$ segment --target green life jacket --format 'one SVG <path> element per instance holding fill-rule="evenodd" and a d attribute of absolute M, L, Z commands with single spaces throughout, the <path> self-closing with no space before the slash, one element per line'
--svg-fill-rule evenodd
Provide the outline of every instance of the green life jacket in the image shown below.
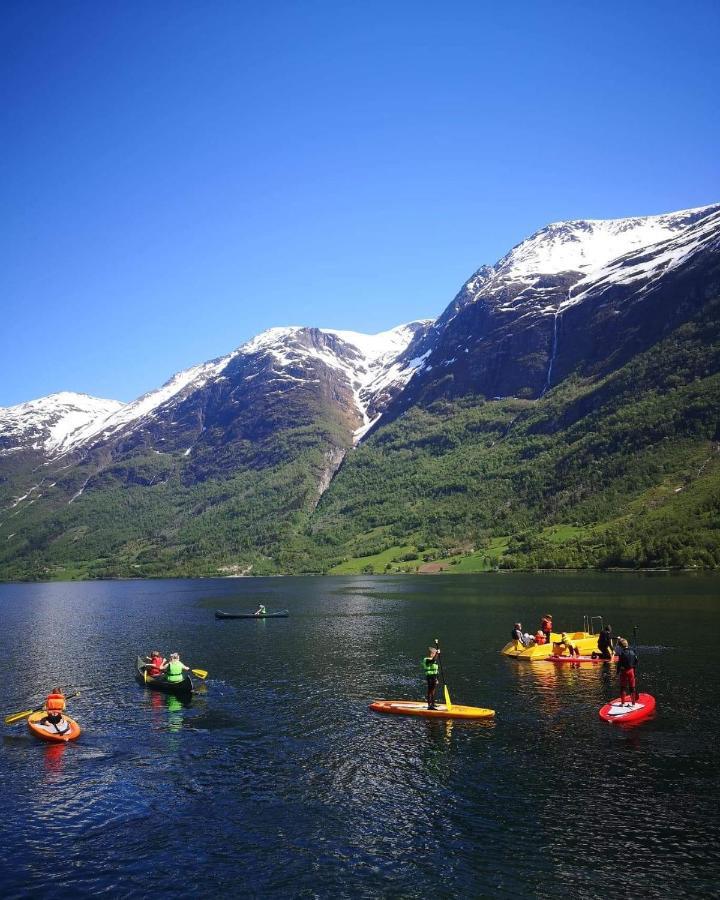
<path fill-rule="evenodd" d="M 439 669 L 439 665 L 437 661 L 436 662 L 437 657 L 434 658 L 426 657 L 423 660 L 423 665 L 424 671 L 426 676 L 437 676 Z"/>
<path fill-rule="evenodd" d="M 177 683 L 182 682 L 184 675 L 183 665 L 178 661 L 170 661 L 166 673 L 167 682 Z"/>

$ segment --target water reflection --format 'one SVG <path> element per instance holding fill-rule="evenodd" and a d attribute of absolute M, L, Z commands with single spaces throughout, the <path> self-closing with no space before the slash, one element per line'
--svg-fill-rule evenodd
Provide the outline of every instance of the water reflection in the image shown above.
<path fill-rule="evenodd" d="M 251 896 L 550 896 L 561 884 L 588 898 L 611 889 L 623 897 L 648 884 L 665 885 L 663 853 L 672 853 L 672 892 L 685 897 L 712 893 L 718 868 L 716 751 L 719 724 L 705 714 L 718 695 L 718 673 L 696 651 L 695 616 L 677 617 L 678 604 L 701 610 L 708 632 L 720 624 L 715 581 L 704 598 L 694 582 L 574 577 L 489 576 L 477 579 L 305 579 L 0 586 L 0 655 L 6 662 L 7 709 L 24 709 L 46 685 L 48 656 L 32 659 L 50 624 L 64 628 L 51 664 L 63 687 L 93 684 L 77 703 L 84 734 L 76 744 L 42 747 L 26 734 L 0 742 L 4 849 L 14 862 L 2 885 L 4 896 L 23 897 L 47 893 L 48 847 L 59 848 L 53 892 L 144 896 L 151 878 L 161 897 L 173 891 L 182 870 L 182 893 L 200 897 L 245 893 Z M 508 660 L 498 654 L 510 621 L 532 620 L 545 611 L 549 596 L 558 619 L 578 622 L 589 608 L 637 626 L 650 647 L 671 639 L 678 653 L 642 653 L 642 686 L 658 697 L 658 719 L 629 732 L 600 721 L 596 711 L 617 692 L 612 666 L 561 667 Z M 461 722 L 381 716 L 366 710 L 374 696 L 421 698 L 425 692 L 420 660 L 436 634 L 441 636 L 453 699 L 498 710 L 496 721 Z M 141 688 L 133 680 L 135 656 L 151 643 L 179 649 L 213 676 L 188 701 Z M 267 608 L 290 608 L 290 619 L 216 622 L 213 612 L 233 596 L 240 607 L 254 609 L 259 585 Z M 29 644 L 19 645 L 17 634 L 30 634 Z M 172 828 L 162 827 L 171 809 Z"/>

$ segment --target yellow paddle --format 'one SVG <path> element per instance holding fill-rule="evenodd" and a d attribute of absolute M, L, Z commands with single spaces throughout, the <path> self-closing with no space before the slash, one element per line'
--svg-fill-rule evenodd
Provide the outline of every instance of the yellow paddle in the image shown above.
<path fill-rule="evenodd" d="M 448 710 L 452 710 L 452 704 L 448 688 L 446 683 L 443 669 L 441 655 L 439 661 L 440 674 L 443 681 L 443 686 L 445 702 Z M 439 640 L 435 638 L 435 644 L 439 651 Z"/>
<path fill-rule="evenodd" d="M 34 709 L 28 710 L 8 715 L 4 719 L 4 723 L 9 725 L 20 721 L 28 717 L 35 712 L 38 712 L 44 710 L 44 704 Z M 77 692 L 65 698 L 66 700 L 73 699 L 81 695 Z"/>

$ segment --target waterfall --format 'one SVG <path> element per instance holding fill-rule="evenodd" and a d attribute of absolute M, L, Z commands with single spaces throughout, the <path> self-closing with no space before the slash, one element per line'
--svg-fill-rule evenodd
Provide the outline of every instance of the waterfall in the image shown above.
<path fill-rule="evenodd" d="M 552 345 L 545 385 L 540 395 L 542 398 L 551 387 L 552 373 L 557 354 L 558 338 L 558 324 L 561 304 L 559 303 L 554 316 Z M 570 300 L 570 289 L 568 289 L 567 299 Z"/>

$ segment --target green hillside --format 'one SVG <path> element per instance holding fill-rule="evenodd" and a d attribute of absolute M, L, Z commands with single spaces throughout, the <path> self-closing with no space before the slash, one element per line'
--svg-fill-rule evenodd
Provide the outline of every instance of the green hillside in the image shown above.
<path fill-rule="evenodd" d="M 323 567 L 362 571 L 362 560 L 375 571 L 387 570 L 386 550 L 394 548 L 442 561 L 448 572 L 477 571 L 492 567 L 671 566 L 716 567 L 720 562 L 720 353 L 718 303 L 712 304 L 705 313 L 601 381 L 569 379 L 538 402 L 511 400 L 486 402 L 479 396 L 453 402 L 437 401 L 426 409 L 416 408 L 381 430 L 350 455 L 312 518 L 310 531 Z M 419 548 L 439 548 L 431 554 Z"/>

